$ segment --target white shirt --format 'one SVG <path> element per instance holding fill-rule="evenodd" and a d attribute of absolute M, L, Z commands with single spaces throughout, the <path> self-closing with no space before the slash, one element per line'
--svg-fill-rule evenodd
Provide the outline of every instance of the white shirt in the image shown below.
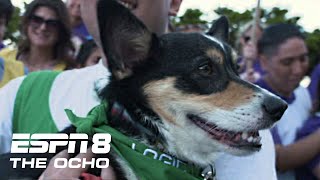
<path fill-rule="evenodd" d="M 307 89 L 301 86 L 300 86 L 294 91 L 295 97 L 296 99 L 290 104 L 289 104 L 287 109 L 284 114 L 280 120 L 277 124 L 277 129 L 283 146 L 284 145 L 288 145 L 294 143 L 296 138 L 296 134 L 297 132 L 302 126 L 308 118 L 309 117 L 312 106 L 311 98 L 309 93 Z M 295 180 L 295 175 L 293 169 L 292 171 L 288 171 L 283 173 L 278 173 L 278 179 L 281 180 Z"/>
<path fill-rule="evenodd" d="M 311 98 L 309 93 L 307 89 L 301 86 L 299 86 L 294 92 L 295 96 L 295 100 L 290 104 L 289 104 L 287 109 L 277 125 L 278 132 L 282 143 L 282 145 L 287 145 L 291 144 L 295 141 L 296 137 L 296 133 L 302 126 L 303 125 L 310 115 L 310 113 L 312 106 Z"/>
<path fill-rule="evenodd" d="M 220 180 L 276 180 L 277 178 L 275 167 L 275 149 L 273 141 L 271 134 L 269 130 L 258 131 L 262 139 L 261 142 L 262 146 L 260 151 L 248 156 L 244 156 L 240 157 L 227 154 L 223 154 L 217 159 L 215 163 L 217 174 L 217 179 Z"/>
<path fill-rule="evenodd" d="M 95 90 L 95 84 L 99 83 L 100 88 L 107 84 L 109 73 L 107 69 L 100 63 L 97 65 L 81 69 L 65 71 L 59 74 L 54 81 L 50 92 L 49 103 L 51 114 L 59 130 L 62 130 L 71 124 L 64 111 L 64 109 L 70 109 L 79 116 L 86 116 L 87 114 L 92 108 L 100 103 Z M 272 180 L 276 179 L 274 164 L 275 164 L 274 146 L 269 130 L 259 132 L 262 137 L 262 150 L 251 156 L 239 157 L 228 155 L 223 155 L 216 163 L 216 168 L 218 172 L 218 180 L 251 180 L 255 180 L 258 176 L 260 180 Z M 12 116 L 16 94 L 24 78 L 22 77 L 12 81 L 0 90 L 0 144 L 0 153 L 10 152 L 10 150 L 12 135 Z"/>

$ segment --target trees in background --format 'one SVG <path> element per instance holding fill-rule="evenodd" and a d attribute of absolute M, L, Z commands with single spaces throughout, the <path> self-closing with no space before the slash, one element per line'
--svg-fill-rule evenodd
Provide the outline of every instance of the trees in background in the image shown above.
<path fill-rule="evenodd" d="M 13 45 L 17 44 L 18 41 L 20 37 L 19 26 L 20 26 L 21 14 L 21 9 L 19 7 L 15 7 L 15 10 L 11 19 L 7 27 L 7 31 L 6 31 L 4 39 L 8 41 L 6 43 L 10 44 L 8 45 Z"/>

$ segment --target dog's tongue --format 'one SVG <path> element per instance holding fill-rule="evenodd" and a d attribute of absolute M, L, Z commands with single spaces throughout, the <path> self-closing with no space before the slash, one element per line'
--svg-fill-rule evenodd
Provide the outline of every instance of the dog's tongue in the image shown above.
<path fill-rule="evenodd" d="M 254 146 L 258 147 L 261 146 L 260 141 L 261 141 L 261 137 L 259 137 L 259 133 L 257 132 L 234 132 L 221 129 L 220 129 L 215 125 L 211 123 L 206 122 L 203 120 L 199 118 L 197 118 L 193 116 L 189 118 L 198 126 L 202 129 L 209 133 L 211 137 L 225 144 L 232 146 Z"/>

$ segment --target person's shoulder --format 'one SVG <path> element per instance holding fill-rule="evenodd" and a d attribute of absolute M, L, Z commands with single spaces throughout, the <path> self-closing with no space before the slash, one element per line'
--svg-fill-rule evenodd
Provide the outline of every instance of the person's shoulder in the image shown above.
<path fill-rule="evenodd" d="M 294 90 L 295 100 L 293 104 L 296 107 L 300 109 L 298 110 L 302 110 L 301 108 L 305 109 L 307 111 L 311 110 L 312 106 L 311 96 L 310 93 L 307 88 L 300 85 Z"/>
<path fill-rule="evenodd" d="M 3 49 L 0 52 L 0 57 L 1 57 L 8 61 L 15 61 L 16 59 L 17 53 L 17 49 L 11 47 L 7 47 Z"/>
<path fill-rule="evenodd" d="M 316 65 L 313 70 L 314 71 L 320 72 L 320 63 Z"/>
<path fill-rule="evenodd" d="M 0 87 L 4 86 L 6 84 L 11 80 L 24 75 L 26 74 L 25 71 L 25 67 L 23 63 L 19 61 L 14 61 L 5 59 L 0 57 Z"/>
<path fill-rule="evenodd" d="M 110 73 L 108 69 L 101 62 L 97 64 L 96 65 L 83 68 L 64 71 L 60 73 L 57 77 L 55 81 L 56 84 L 62 84 L 66 85 L 69 84 L 74 86 L 77 84 L 79 84 L 84 87 L 88 85 L 89 86 L 93 86 L 91 85 L 102 79 L 109 79 Z"/>
<path fill-rule="evenodd" d="M 295 96 L 299 98 L 300 97 L 306 98 L 310 98 L 310 96 L 309 92 L 306 87 L 304 87 L 300 85 L 294 90 L 294 92 Z"/>
<path fill-rule="evenodd" d="M 87 77 L 91 77 L 94 78 L 95 76 L 104 75 L 108 75 L 110 74 L 108 69 L 104 66 L 102 62 L 99 62 L 99 63 L 95 65 L 82 68 L 78 69 L 67 70 L 62 72 L 60 75 L 68 76 L 72 77 L 73 76 L 78 76 L 83 74 L 85 76 L 81 76 L 81 78 Z"/>
<path fill-rule="evenodd" d="M 7 91 L 8 92 L 17 92 L 19 88 L 26 76 L 22 76 L 17 78 L 16 78 L 10 81 L 4 86 L 0 88 L 0 92 L 4 92 L 5 95 Z"/>

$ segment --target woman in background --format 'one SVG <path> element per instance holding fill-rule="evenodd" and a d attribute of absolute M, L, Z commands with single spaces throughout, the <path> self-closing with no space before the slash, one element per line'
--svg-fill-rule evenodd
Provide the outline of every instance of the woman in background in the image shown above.
<path fill-rule="evenodd" d="M 7 57 L 2 54 L 2 58 L 4 59 L 2 67 L 4 72 L 2 78 L 0 75 L 0 87 L 13 78 L 24 75 L 30 72 L 42 70 L 63 70 L 72 68 L 74 65 L 73 55 L 74 57 L 74 50 L 71 38 L 71 32 L 69 18 L 66 6 L 61 0 L 34 0 L 28 5 L 25 13 L 22 19 L 21 40 L 17 50 L 12 50 L 15 54 L 14 58 Z M 20 69 L 20 72 L 16 72 L 16 69 Z"/>

